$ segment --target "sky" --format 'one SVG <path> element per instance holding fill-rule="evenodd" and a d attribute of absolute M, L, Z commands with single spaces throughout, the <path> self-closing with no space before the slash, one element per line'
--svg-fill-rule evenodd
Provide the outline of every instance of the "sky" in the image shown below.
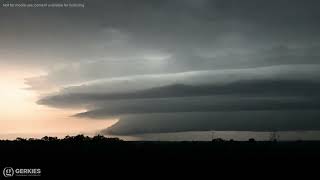
<path fill-rule="evenodd" d="M 315 131 L 320 130 L 320 22 L 319 2 L 315 0 L 302 1 L 294 0 L 150 0 L 131 1 L 127 0 L 86 0 L 84 8 L 0 8 L 0 134 L 21 133 L 62 133 L 99 132 L 115 135 L 126 135 L 148 133 L 169 133 L 193 131 Z M 19 3 L 24 0 L 11 0 Z M 73 2 L 84 2 L 79 0 Z"/>

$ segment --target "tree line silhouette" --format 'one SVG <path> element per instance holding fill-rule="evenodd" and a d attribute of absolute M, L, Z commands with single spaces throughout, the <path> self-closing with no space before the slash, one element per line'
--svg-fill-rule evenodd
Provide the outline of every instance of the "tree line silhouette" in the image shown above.
<path fill-rule="evenodd" d="M 24 138 L 18 137 L 14 140 L 11 141 L 21 142 L 122 142 L 123 140 L 119 138 L 115 137 L 114 138 L 106 137 L 102 135 L 98 135 L 91 137 L 80 134 L 81 135 L 71 136 L 68 135 L 61 139 L 60 139 L 57 137 L 55 137 L 45 136 L 40 139 L 34 138 Z M 9 141 L 11 140 L 0 140 L 1 141 Z"/>
<path fill-rule="evenodd" d="M 75 136 L 70 136 L 68 135 L 61 139 L 57 137 L 45 136 L 40 139 L 34 138 L 26 138 L 18 137 L 14 140 L 1 140 L 0 138 L 0 142 L 6 141 L 5 142 L 11 141 L 22 142 L 42 142 L 40 141 L 47 142 L 121 142 L 125 141 L 117 137 L 107 137 L 100 134 L 96 135 L 92 137 L 83 135 L 84 134 L 80 134 Z M 278 142 L 280 137 L 279 133 L 275 131 L 270 133 L 269 141 L 274 142 Z M 214 138 L 214 135 L 212 135 L 212 139 L 211 142 L 215 142 L 217 143 L 221 142 L 225 142 L 227 141 L 221 138 Z M 254 142 L 256 141 L 254 138 L 250 138 L 249 137 L 248 142 Z M 234 142 L 234 140 L 230 138 L 230 142 Z"/>

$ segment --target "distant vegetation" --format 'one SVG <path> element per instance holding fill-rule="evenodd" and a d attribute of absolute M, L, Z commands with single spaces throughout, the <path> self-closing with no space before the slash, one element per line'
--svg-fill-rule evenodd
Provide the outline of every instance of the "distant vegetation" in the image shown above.
<path fill-rule="evenodd" d="M 57 137 L 55 137 L 45 136 L 40 139 L 34 138 L 24 138 L 18 137 L 14 140 L 1 140 L 0 138 L 0 142 L 9 142 L 7 141 L 16 142 L 121 142 L 125 141 L 121 139 L 116 137 L 110 138 L 111 137 L 106 137 L 100 134 L 92 137 L 86 136 L 82 134 L 81 134 L 74 136 L 70 136 L 68 135 L 61 139 Z M 274 142 L 278 142 L 280 137 L 280 135 L 276 132 L 271 132 L 270 134 L 269 141 Z M 222 142 L 226 142 L 228 141 L 221 138 L 214 138 L 214 136 L 212 136 L 212 138 L 211 142 L 217 142 L 217 143 Z M 254 142 L 257 141 L 253 138 L 250 138 L 249 137 L 248 142 Z M 230 139 L 230 142 L 236 142 L 232 139 Z"/>
<path fill-rule="evenodd" d="M 102 135 L 97 135 L 93 137 L 85 136 L 81 134 L 82 135 L 70 136 L 66 136 L 65 138 L 61 139 L 60 139 L 57 137 L 52 137 L 46 136 L 40 139 L 32 138 L 23 138 L 19 137 L 12 141 L 19 142 L 119 142 L 124 141 L 118 138 L 112 138 L 106 137 Z M 0 140 L 0 141 L 4 142 L 3 141 L 7 142 L 11 140 Z"/>

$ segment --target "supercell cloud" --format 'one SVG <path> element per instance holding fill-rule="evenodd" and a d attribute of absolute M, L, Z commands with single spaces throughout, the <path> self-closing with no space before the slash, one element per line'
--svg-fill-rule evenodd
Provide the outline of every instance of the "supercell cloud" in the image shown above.
<path fill-rule="evenodd" d="M 197 130 L 238 130 L 251 131 L 290 130 L 320 130 L 320 100 L 320 22 L 319 2 L 315 0 L 304 2 L 297 0 L 268 0 L 263 1 L 249 0 L 143 0 L 136 2 L 121 0 L 102 1 L 95 0 L 86 2 L 86 9 L 39 9 L 35 10 L 21 9 L 1 9 L 0 13 L 1 17 L 0 22 L 3 26 L 0 30 L 0 58 L 18 59 L 0 65 L 13 66 L 17 64 L 24 66 L 37 66 L 45 71 L 44 75 L 25 78 L 30 90 L 38 92 L 41 97 L 37 103 L 44 105 L 63 109 L 68 108 L 83 108 L 87 110 L 73 116 L 98 119 L 119 118 L 119 122 L 104 132 L 116 134 L 126 134 L 152 132 L 171 132 Z"/>

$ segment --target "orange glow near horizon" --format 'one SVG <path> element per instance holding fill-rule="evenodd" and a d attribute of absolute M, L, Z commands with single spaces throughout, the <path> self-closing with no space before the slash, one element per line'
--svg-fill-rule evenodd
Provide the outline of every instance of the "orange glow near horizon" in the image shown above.
<path fill-rule="evenodd" d="M 21 134 L 25 133 L 32 134 L 67 134 L 94 132 L 108 127 L 115 123 L 118 120 L 101 120 L 77 119 L 69 116 L 78 112 L 73 110 L 61 110 L 38 105 L 35 103 L 37 99 L 38 95 L 36 92 L 26 89 L 27 87 L 24 83 L 24 78 L 30 76 L 30 73 L 24 73 L 20 72 L 18 73 L 1 71 L 0 74 L 0 140 L 1 138 L 1 134 Z"/>

